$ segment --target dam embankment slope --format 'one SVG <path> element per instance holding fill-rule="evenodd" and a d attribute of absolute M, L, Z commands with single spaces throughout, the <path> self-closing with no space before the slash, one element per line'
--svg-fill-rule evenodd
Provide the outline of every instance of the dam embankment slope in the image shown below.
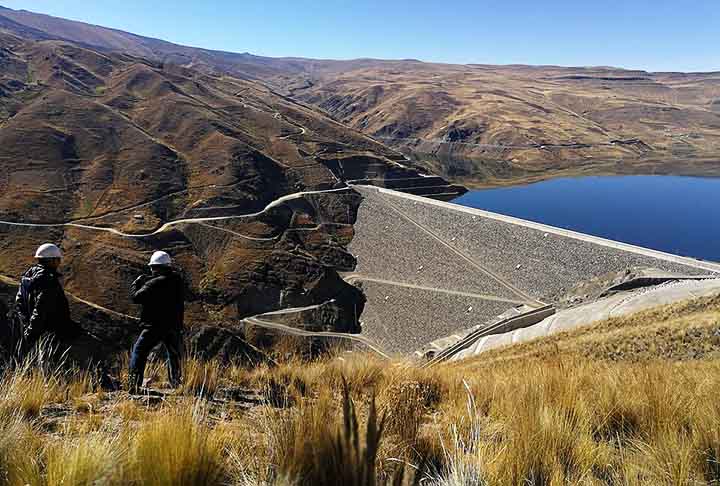
<path fill-rule="evenodd" d="M 354 238 L 348 250 L 358 259 L 357 269 L 349 278 L 361 282 L 368 298 L 362 320 L 363 332 L 390 351 L 412 352 L 433 341 L 475 326 L 480 326 L 513 307 L 540 308 L 544 303 L 566 308 L 573 299 L 583 300 L 582 292 L 589 281 L 602 280 L 612 275 L 631 274 L 639 269 L 651 269 L 659 273 L 692 277 L 720 275 L 720 265 L 652 250 L 519 219 L 381 188 L 354 186 L 364 197 L 359 209 Z"/>

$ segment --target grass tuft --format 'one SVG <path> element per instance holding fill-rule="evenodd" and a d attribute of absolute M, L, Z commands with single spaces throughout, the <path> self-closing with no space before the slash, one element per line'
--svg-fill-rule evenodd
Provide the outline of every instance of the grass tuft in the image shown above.
<path fill-rule="evenodd" d="M 181 387 L 181 391 L 186 394 L 194 396 L 201 396 L 212 397 L 218 390 L 221 371 L 221 365 L 218 361 L 212 360 L 213 361 L 200 360 L 196 358 L 185 359 L 183 367 L 183 382 Z"/>
<path fill-rule="evenodd" d="M 224 457 L 225 439 L 223 435 L 212 430 L 203 421 L 203 412 L 196 406 L 189 409 L 168 410 L 146 421 L 135 435 L 126 439 L 129 445 L 128 458 L 125 467 L 124 476 L 139 484 L 150 486 L 182 486 L 219 484 L 227 475 L 226 463 Z"/>
<path fill-rule="evenodd" d="M 91 486 L 99 484 L 120 484 L 118 480 L 120 461 L 124 454 L 124 445 L 115 437 L 98 434 L 93 434 L 70 441 L 59 441 L 49 447 L 46 453 L 45 483 L 49 485 L 60 485 Z"/>

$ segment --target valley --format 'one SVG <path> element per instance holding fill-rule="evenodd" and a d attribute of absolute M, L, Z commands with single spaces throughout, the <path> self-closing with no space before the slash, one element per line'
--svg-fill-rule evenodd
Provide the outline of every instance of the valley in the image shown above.
<path fill-rule="evenodd" d="M 416 60 L 276 58 L 187 46 L 111 28 L 0 6 L 0 486 L 58 485 L 249 486 L 672 485 L 720 485 L 720 408 L 716 399 L 720 378 L 720 72 L 657 72 L 601 66 L 451 64 Z M 142 20 L 148 32 L 199 40 L 197 45 L 236 45 L 261 38 L 263 53 L 277 42 L 288 52 L 307 44 L 325 53 L 322 37 L 353 53 L 351 44 L 401 47 L 406 27 L 412 50 L 423 45 L 435 59 L 444 59 L 442 42 L 471 19 L 467 45 L 451 44 L 453 53 L 492 51 L 503 62 L 503 44 L 481 42 L 486 34 L 519 42 L 527 30 L 546 33 L 518 46 L 523 60 L 544 59 L 555 35 L 577 40 L 583 58 L 604 41 L 586 31 L 591 4 L 555 10 L 553 2 L 480 6 L 475 2 L 402 9 L 351 2 L 338 5 L 248 2 L 131 3 L 66 5 L 61 14 L 122 25 L 121 19 Z M 641 43 L 662 6 L 628 16 L 632 1 L 611 14 L 601 34 L 621 31 L 625 20 Z M 658 67 L 627 42 L 618 63 L 629 50 L 645 65 Z M 572 59 L 567 41 L 553 62 Z M 23 273 L 36 261 L 39 278 L 30 281 Z M 507 29 L 501 25 L 507 8 L 514 11 Z M 443 18 L 453 23 L 446 33 L 437 27 Z"/>
<path fill-rule="evenodd" d="M 399 61 L 313 70 L 313 78 L 297 87 L 288 77 L 281 80 L 295 97 L 318 106 L 336 118 L 402 151 L 434 172 L 470 186 L 490 186 L 532 181 L 561 175 L 629 173 L 667 173 L 679 175 L 717 175 L 720 118 L 714 104 L 720 95 L 720 75 L 716 73 L 653 73 L 606 68 L 565 68 L 549 66 L 478 66 L 440 65 Z"/>
<path fill-rule="evenodd" d="M 465 190 L 438 177 L 423 177 L 403 155 L 255 81 L 215 75 L 119 53 L 102 52 L 64 41 L 27 39 L 0 29 L 0 91 L 0 190 L 1 273 L 16 280 L 32 260 L 32 248 L 40 240 L 57 241 L 67 254 L 62 269 L 67 290 L 89 303 L 127 316 L 135 311 L 126 294 L 131 281 L 145 269 L 149 253 L 163 247 L 174 255 L 189 287 L 188 319 L 200 335 L 208 329 L 230 329 L 242 335 L 245 325 L 243 319 L 289 307 L 326 306 L 324 327 L 337 332 L 358 332 L 364 297 L 361 291 L 341 279 L 337 271 L 354 269 L 354 257 L 346 251 L 360 198 L 344 183 L 351 178 L 398 179 L 396 186 L 418 193 L 454 198 Z M 133 331 L 129 326 L 117 350 L 124 350 Z"/>
<path fill-rule="evenodd" d="M 22 11 L 0 9 L 1 74 L 0 122 L 1 162 L 0 232 L 5 236 L 0 261 L 8 278 L 16 278 L 30 260 L 26 247 L 39 239 L 62 241 L 68 255 L 64 270 L 67 288 L 86 302 L 127 316 L 133 310 L 123 292 L 153 249 L 166 248 L 176 255 L 190 287 L 189 316 L 198 333 L 235 331 L 252 345 L 272 342 L 276 333 L 360 333 L 366 321 L 372 340 L 357 345 L 412 353 L 441 336 L 430 322 L 401 339 L 412 308 L 445 301 L 439 328 L 449 332 L 478 324 L 476 314 L 447 312 L 456 300 L 470 299 L 484 322 L 513 306 L 536 305 L 539 287 L 518 288 L 508 268 L 493 268 L 455 248 L 455 240 L 421 229 L 392 206 L 384 209 L 367 193 L 367 185 L 442 200 L 454 200 L 468 188 L 505 185 L 557 177 L 608 173 L 719 174 L 720 118 L 715 105 L 720 92 L 718 73 L 651 73 L 616 69 L 434 64 L 415 61 L 276 59 L 191 48 L 106 28 Z M 410 269 L 455 261 L 459 272 L 472 268 L 465 284 L 412 277 Z M 410 224 L 394 248 L 406 247 L 407 256 L 378 251 L 400 220 Z M 389 316 L 381 313 L 377 298 L 399 301 Z M 413 245 L 429 235 L 425 254 L 413 255 Z M 382 256 L 376 271 L 365 271 L 366 260 Z M 396 322 L 382 333 L 373 331 L 379 321 Z M 426 318 L 439 319 L 428 306 Z"/>

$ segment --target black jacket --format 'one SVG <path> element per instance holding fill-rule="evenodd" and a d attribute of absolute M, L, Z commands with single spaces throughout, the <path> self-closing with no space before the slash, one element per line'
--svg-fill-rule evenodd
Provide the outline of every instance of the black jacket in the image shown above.
<path fill-rule="evenodd" d="M 32 339 L 36 338 L 46 332 L 53 332 L 60 335 L 70 335 L 76 332 L 76 324 L 71 320 L 68 302 L 60 280 L 60 275 L 55 271 L 41 265 L 34 265 L 22 276 L 15 302 L 16 311 L 23 324 L 25 336 Z"/>
<path fill-rule="evenodd" d="M 131 286 L 131 295 L 134 303 L 142 305 L 142 309 L 140 317 L 142 327 L 170 330 L 178 330 L 182 328 L 184 323 L 184 282 L 181 276 L 172 270 L 169 270 L 165 273 L 151 276 L 143 275 L 137 278 Z"/>

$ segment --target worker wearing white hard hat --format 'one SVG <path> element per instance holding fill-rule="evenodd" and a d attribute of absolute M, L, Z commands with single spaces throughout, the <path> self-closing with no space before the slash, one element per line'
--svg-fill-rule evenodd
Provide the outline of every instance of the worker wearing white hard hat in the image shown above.
<path fill-rule="evenodd" d="M 150 259 L 149 265 L 152 269 L 153 266 L 168 266 L 172 264 L 171 258 L 169 254 L 163 251 L 157 251 L 153 253 Z"/>
<path fill-rule="evenodd" d="M 129 377 L 129 389 L 131 393 L 138 393 L 142 384 L 148 355 L 158 344 L 163 344 L 167 352 L 168 374 L 171 386 L 179 386 L 181 379 L 181 361 L 183 346 L 182 332 L 184 323 L 184 280 L 172 267 L 172 260 L 169 254 L 163 251 L 156 251 L 152 255 L 148 264 L 151 270 L 151 275 L 141 275 L 131 284 L 131 294 L 134 302 L 142 306 L 140 318 L 142 331 L 132 349 Z"/>
<path fill-rule="evenodd" d="M 62 252 L 59 247 L 54 244 L 50 243 L 45 243 L 38 247 L 35 254 L 35 258 L 40 259 L 44 259 L 48 258 L 55 259 L 59 259 L 63 257 Z"/>
<path fill-rule="evenodd" d="M 65 337 L 76 335 L 81 328 L 71 320 L 68 302 L 61 281 L 61 276 L 58 270 L 63 254 L 57 245 L 50 243 L 45 243 L 38 247 L 34 255 L 36 262 L 22 276 L 15 302 L 15 312 L 16 322 L 22 330 L 26 349 L 35 344 L 43 334 L 50 333 Z"/>

